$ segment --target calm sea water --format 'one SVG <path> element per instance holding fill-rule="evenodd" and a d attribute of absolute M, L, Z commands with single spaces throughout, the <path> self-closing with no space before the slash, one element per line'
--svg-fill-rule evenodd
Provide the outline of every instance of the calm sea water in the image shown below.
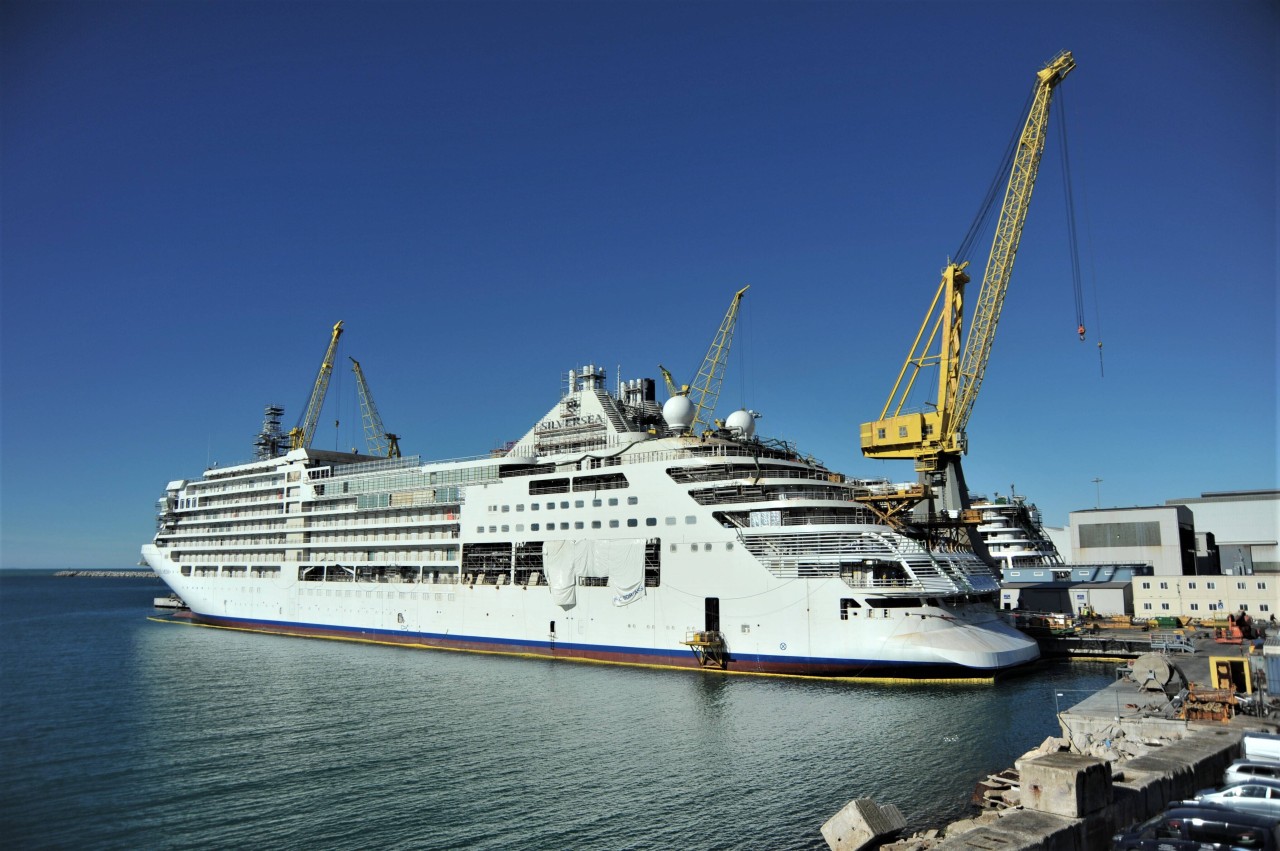
<path fill-rule="evenodd" d="M 854 796 L 898 805 L 914 828 L 937 825 L 963 813 L 975 782 L 1055 733 L 1055 692 L 1063 702 L 1111 681 L 1107 666 L 1056 665 L 995 686 L 850 684 L 658 671 L 268 636 L 152 622 L 151 599 L 164 591 L 155 580 L 77 578 L 0 570 L 0 781 L 0 838 L 15 848 L 161 848 L 166 847 L 508 849 L 821 849 L 820 825 Z"/>

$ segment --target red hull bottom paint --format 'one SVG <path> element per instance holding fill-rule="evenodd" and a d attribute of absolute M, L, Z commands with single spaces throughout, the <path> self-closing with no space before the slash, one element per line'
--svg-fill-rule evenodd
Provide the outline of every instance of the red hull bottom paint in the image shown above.
<path fill-rule="evenodd" d="M 952 665 L 898 665 L 850 660 L 728 656 L 723 666 L 700 663 L 694 652 L 639 651 L 623 648 L 608 648 L 554 641 L 538 642 L 458 637 L 394 631 L 347 629 L 301 624 L 243 620 L 191 613 L 187 621 L 197 625 L 294 637 L 318 638 L 553 660 L 561 660 L 670 669 L 702 670 L 717 673 L 871 681 L 911 681 L 992 682 L 998 676 L 1027 669 L 1033 665 L 987 672 Z M 173 618 L 156 618 L 165 621 L 177 620 Z"/>

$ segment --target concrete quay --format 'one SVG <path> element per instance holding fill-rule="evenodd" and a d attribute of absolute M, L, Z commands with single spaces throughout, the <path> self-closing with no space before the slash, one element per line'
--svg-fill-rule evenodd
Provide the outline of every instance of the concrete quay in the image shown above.
<path fill-rule="evenodd" d="M 1210 657 L 1246 665 L 1246 648 L 1194 638 L 1195 652 L 1172 657 L 1149 653 L 1122 667 L 1130 674 L 1058 713 L 1061 734 L 1016 761 L 1012 788 L 993 790 L 993 807 L 978 816 L 899 840 L 883 834 L 861 845 L 835 845 L 823 830 L 833 851 L 879 848 L 888 851 L 1017 851 L 1035 849 L 1051 851 L 1094 851 L 1107 848 L 1113 834 L 1163 811 L 1171 803 L 1189 798 L 1202 789 L 1220 786 L 1225 768 L 1240 755 L 1240 742 L 1245 732 L 1280 733 L 1278 721 L 1242 715 L 1229 716 L 1229 706 L 1213 700 L 1222 693 L 1204 692 L 1212 685 Z M 1184 682 L 1202 697 L 1187 702 L 1189 718 L 1179 718 L 1179 695 Z M 832 819 L 851 817 L 848 806 Z M 840 833 L 851 837 L 858 832 L 846 826 Z"/>

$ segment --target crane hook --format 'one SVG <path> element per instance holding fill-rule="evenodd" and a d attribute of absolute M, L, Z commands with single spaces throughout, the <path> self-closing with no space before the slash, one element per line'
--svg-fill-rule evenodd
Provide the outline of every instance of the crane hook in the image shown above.
<path fill-rule="evenodd" d="M 1086 337 L 1086 329 L 1084 324 L 1080 324 L 1077 330 L 1079 337 L 1080 341 L 1085 341 Z"/>

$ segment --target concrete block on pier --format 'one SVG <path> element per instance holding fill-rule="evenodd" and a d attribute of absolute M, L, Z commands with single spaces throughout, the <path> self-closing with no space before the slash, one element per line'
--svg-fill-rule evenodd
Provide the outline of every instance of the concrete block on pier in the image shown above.
<path fill-rule="evenodd" d="M 821 831 L 831 851 L 858 851 L 873 841 L 896 833 L 905 828 L 906 822 L 899 810 L 893 805 L 880 806 L 868 798 L 856 798 L 849 802 L 845 807 L 822 826 Z"/>
<path fill-rule="evenodd" d="M 1220 785 L 1224 771 L 1239 751 L 1239 733 L 1228 730 L 1201 730 L 1123 764 L 1122 779 L 1115 782 L 1116 825 L 1120 826 L 1145 819 L 1163 810 L 1168 802 L 1190 798 L 1199 790 Z"/>
<path fill-rule="evenodd" d="M 995 822 L 954 836 L 949 828 L 946 839 L 932 846 L 931 851 L 990 851 L 995 848 L 1001 851 L 1087 851 L 1107 847 L 1109 836 L 1094 828 L 1087 820 L 1073 819 L 1031 810 L 1012 811 Z"/>
<path fill-rule="evenodd" d="M 1071 753 L 1052 753 L 1019 763 L 1022 803 L 1027 809 L 1073 818 L 1082 818 L 1107 806 L 1111 800 L 1111 774 L 1107 763 L 1095 758 Z"/>

